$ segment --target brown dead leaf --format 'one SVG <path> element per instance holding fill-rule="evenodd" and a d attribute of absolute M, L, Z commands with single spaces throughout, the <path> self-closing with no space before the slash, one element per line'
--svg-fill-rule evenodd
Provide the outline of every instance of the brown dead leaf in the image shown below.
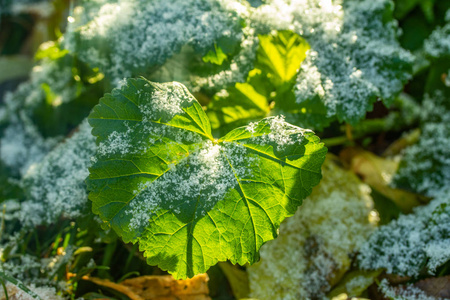
<path fill-rule="evenodd" d="M 415 283 L 414 286 L 424 291 L 427 295 L 439 298 L 448 299 L 450 299 L 450 276 L 443 276 L 445 277 L 430 278 L 426 278 L 428 279 L 421 280 Z"/>
<path fill-rule="evenodd" d="M 93 277 L 83 278 L 96 284 L 113 289 L 125 295 L 133 300 L 210 300 L 208 287 L 207 283 L 209 279 L 207 274 L 200 274 L 190 279 L 182 280 L 176 280 L 171 275 L 155 276 L 142 276 L 125 280 L 120 283 L 115 283 L 108 280 Z"/>
<path fill-rule="evenodd" d="M 128 287 L 121 284 L 115 283 L 107 279 L 103 279 L 94 277 L 88 277 L 86 276 L 82 279 L 90 281 L 98 285 L 109 288 L 113 289 L 125 295 L 131 299 L 132 300 L 145 300 L 136 294 L 130 289 Z"/>
<path fill-rule="evenodd" d="M 412 287 L 421 291 L 428 297 L 432 297 L 438 299 L 450 299 L 450 276 L 446 276 L 442 277 L 436 277 L 424 279 L 417 282 L 411 285 L 404 283 L 399 285 L 395 285 L 391 286 L 392 291 L 401 299 L 405 299 L 402 293 Z M 375 300 L 387 300 L 391 299 L 384 295 L 382 291 L 374 283 L 369 289 L 369 293 L 370 299 Z M 392 282 L 389 283 L 392 284 Z"/>

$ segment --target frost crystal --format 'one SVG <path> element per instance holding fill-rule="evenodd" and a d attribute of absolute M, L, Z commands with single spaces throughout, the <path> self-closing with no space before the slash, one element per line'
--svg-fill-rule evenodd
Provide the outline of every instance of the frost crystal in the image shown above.
<path fill-rule="evenodd" d="M 269 120 L 270 128 L 270 133 L 262 137 L 266 137 L 269 141 L 276 144 L 278 148 L 282 148 L 287 145 L 291 145 L 300 141 L 294 140 L 292 134 L 296 133 L 297 129 L 293 126 L 285 122 L 285 116 L 278 116 L 273 118 Z"/>
<path fill-rule="evenodd" d="M 270 117 L 263 120 L 263 121 L 251 123 L 244 128 L 253 135 L 249 140 L 249 142 L 261 145 L 272 145 L 276 150 L 281 151 L 285 150 L 287 146 L 302 142 L 303 138 L 303 134 L 306 132 L 312 132 L 311 130 L 303 129 L 285 122 L 285 118 L 282 114 L 281 116 Z M 267 132 L 259 133 L 256 132 L 261 125 L 268 127 Z"/>
<path fill-rule="evenodd" d="M 72 218 L 78 217 L 86 208 L 87 196 L 85 181 L 89 174 L 88 168 L 91 162 L 91 158 L 95 153 L 96 146 L 95 139 L 91 134 L 91 128 L 85 120 L 77 131 L 73 136 L 50 152 L 42 161 L 31 166 L 28 171 L 23 180 L 23 184 L 28 196 L 26 201 L 22 203 L 21 219 L 24 224 L 35 226 L 53 223 L 61 216 Z"/>
<path fill-rule="evenodd" d="M 251 124 L 250 122 L 248 126 L 247 124 L 246 130 L 253 134 L 254 132 L 255 134 L 255 129 L 257 125 L 257 123 L 255 122 L 251 122 Z"/>
<path fill-rule="evenodd" d="M 195 100 L 189 96 L 189 92 L 186 90 L 184 86 L 177 82 L 174 82 L 170 85 L 165 85 L 165 89 L 161 90 L 154 91 L 152 95 L 145 95 L 143 96 L 151 97 L 150 101 L 140 106 L 140 108 L 143 113 L 143 121 L 146 122 L 152 120 L 156 120 L 162 115 L 167 117 L 165 118 L 172 119 L 176 115 L 183 114 L 182 106 L 183 107 L 187 106 Z M 137 94 L 140 96 L 140 93 Z"/>
<path fill-rule="evenodd" d="M 417 276 L 425 266 L 432 275 L 437 268 L 450 259 L 450 202 L 449 191 L 447 188 L 431 202 L 426 206 L 417 208 L 413 214 L 407 215 L 401 215 L 398 220 L 394 220 L 389 224 L 379 228 L 361 249 L 358 260 L 361 268 L 366 269 L 377 269 L 382 268 L 386 269 L 388 273 L 397 274 L 403 276 Z"/>
<path fill-rule="evenodd" d="M 348 270 L 351 262 L 351 253 L 357 250 L 363 243 L 374 227 L 369 221 L 372 201 L 369 195 L 370 189 L 359 181 L 353 174 L 342 170 L 329 160 L 326 160 L 322 168 L 323 179 L 301 206 L 293 217 L 287 219 L 281 225 L 278 238 L 262 246 L 261 253 L 261 262 L 248 268 L 252 297 L 260 299 L 283 299 L 287 300 L 319 298 L 323 297 L 329 289 L 335 275 Z"/>
<path fill-rule="evenodd" d="M 124 132 L 117 132 L 115 131 L 111 133 L 106 141 L 102 142 L 98 146 L 97 153 L 103 156 L 106 156 L 110 154 L 117 153 L 125 154 L 130 153 L 135 146 L 132 143 L 130 136 L 134 131 L 125 123 L 128 129 Z"/>

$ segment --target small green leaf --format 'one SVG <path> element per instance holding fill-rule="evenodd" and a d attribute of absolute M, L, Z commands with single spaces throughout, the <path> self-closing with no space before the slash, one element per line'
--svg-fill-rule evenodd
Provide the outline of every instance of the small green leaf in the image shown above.
<path fill-rule="evenodd" d="M 98 145 L 97 161 L 90 170 L 90 175 L 87 181 L 94 212 L 106 222 L 127 242 L 138 242 L 149 264 L 168 271 L 177 278 L 191 277 L 206 270 L 219 261 L 229 260 L 242 265 L 258 261 L 260 247 L 267 241 L 276 237 L 279 225 L 287 216 L 291 216 L 321 178 L 320 168 L 325 157 L 326 149 L 312 132 L 286 123 L 283 117 L 272 117 L 235 129 L 217 141 L 211 135 L 211 127 L 207 116 L 199 104 L 183 85 L 176 83 L 156 84 L 143 79 L 129 79 L 125 85 L 102 98 L 89 117 Z"/>
<path fill-rule="evenodd" d="M 296 76 L 299 70 L 301 62 L 306 58 L 306 53 L 310 48 L 307 42 L 297 34 L 291 31 L 283 30 L 284 31 L 279 31 L 275 34 L 265 35 L 260 35 L 258 36 L 260 44 L 257 53 L 257 67 L 270 75 L 273 79 L 275 86 L 278 86 L 292 81 Z"/>
<path fill-rule="evenodd" d="M 204 62 L 209 62 L 215 64 L 220 65 L 224 62 L 223 61 L 227 59 L 227 55 L 223 52 L 221 48 L 216 45 L 218 44 L 214 44 L 214 50 L 211 50 L 202 58 Z"/>
<path fill-rule="evenodd" d="M 35 55 L 35 60 L 41 60 L 45 58 L 49 58 L 51 60 L 57 60 L 69 54 L 69 51 L 66 49 L 62 49 L 60 44 L 54 41 L 49 41 L 40 45 Z"/>

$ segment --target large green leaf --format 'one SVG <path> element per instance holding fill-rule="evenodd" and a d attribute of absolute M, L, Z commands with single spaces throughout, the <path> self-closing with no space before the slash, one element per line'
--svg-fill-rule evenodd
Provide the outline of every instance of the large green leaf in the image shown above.
<path fill-rule="evenodd" d="M 143 79 L 129 79 L 123 87 L 105 95 L 88 118 L 98 141 L 98 152 L 88 180 L 89 197 L 93 202 L 93 210 L 127 242 L 138 242 L 148 262 L 170 272 L 177 278 L 191 277 L 206 270 L 217 262 L 227 260 L 240 264 L 253 263 L 259 259 L 258 251 L 263 243 L 276 237 L 279 225 L 285 217 L 291 216 L 321 178 L 320 168 L 325 157 L 326 149 L 312 132 L 290 125 L 281 117 L 271 117 L 231 131 L 220 140 L 212 138 L 209 120 L 199 104 L 183 85 L 176 83 L 156 84 Z"/>

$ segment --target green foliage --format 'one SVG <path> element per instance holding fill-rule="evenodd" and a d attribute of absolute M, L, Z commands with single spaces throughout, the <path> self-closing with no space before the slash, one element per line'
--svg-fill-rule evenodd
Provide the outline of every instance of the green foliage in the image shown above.
<path fill-rule="evenodd" d="M 250 72 L 246 83 L 236 83 L 235 86 L 215 95 L 209 104 L 206 112 L 210 120 L 212 128 L 216 130 L 221 130 L 221 132 L 227 132 L 232 129 L 246 124 L 251 121 L 266 117 L 270 111 L 268 96 L 270 93 L 271 87 L 267 85 L 267 77 L 259 70 L 255 69 Z"/>
<path fill-rule="evenodd" d="M 214 64 L 221 65 L 226 58 L 227 60 L 227 55 L 223 53 L 222 49 L 215 44 L 214 46 L 214 50 L 211 50 L 202 58 L 204 62 L 209 62 Z"/>
<path fill-rule="evenodd" d="M 252 297 L 291 300 L 322 297 L 378 299 L 394 295 L 385 288 L 395 284 L 389 274 L 376 290 L 380 272 L 408 276 L 410 284 L 423 277 L 446 277 L 450 271 L 449 237 L 450 133 L 450 41 L 450 2 L 445 0 L 269 0 L 259 1 L 223 0 L 81 0 L 71 3 L 65 0 L 6 0 L 1 10 L 0 48 L 3 71 L 0 81 L 0 199 L 2 206 L 0 229 L 1 268 L 6 291 L 17 278 L 44 300 L 53 297 L 122 299 L 131 298 L 109 288 L 94 285 L 85 278 L 96 277 L 101 281 L 111 280 L 119 288 L 123 279 L 133 275 L 162 275 L 165 269 L 180 279 L 208 270 L 210 295 L 215 300 Z M 374 168 L 347 146 L 363 147 L 363 153 L 387 156 L 389 168 Z M 409 215 L 399 213 L 405 199 L 418 206 L 433 197 L 432 202 Z M 319 135 L 335 155 L 322 165 L 326 149 L 312 132 L 289 124 L 320 130 Z M 397 187 L 411 191 L 377 194 L 378 182 L 385 188 L 392 180 Z M 15 92 L 2 94 L 30 71 L 34 56 L 35 65 L 28 78 Z M 398 173 L 392 176 L 401 156 Z M 219 261 L 230 260 L 208 269 Z"/>
<path fill-rule="evenodd" d="M 212 138 L 209 120 L 199 104 L 181 83 L 157 84 L 143 79 L 129 79 L 125 85 L 102 98 L 88 118 L 99 146 L 95 164 L 91 167 L 88 181 L 89 197 L 93 202 L 93 210 L 127 242 L 138 242 L 148 262 L 170 272 L 177 278 L 191 277 L 206 270 L 217 262 L 226 260 L 243 265 L 256 262 L 259 258 L 258 251 L 262 244 L 276 237 L 276 232 L 282 220 L 293 213 L 320 180 L 320 167 L 325 157 L 326 149 L 312 133 L 284 122 L 282 118 L 273 117 L 235 129 L 218 140 Z"/>
<path fill-rule="evenodd" d="M 293 90 L 300 63 L 305 59 L 309 46 L 305 40 L 292 31 L 285 30 L 266 35 L 258 35 L 259 45 L 256 54 L 255 68 L 249 72 L 246 83 L 238 83 L 224 91 L 216 94 L 208 107 L 207 113 L 211 120 L 213 129 L 220 128 L 225 131 L 269 115 L 270 110 L 274 108 L 276 112 L 289 113 L 298 113 L 307 112 L 303 105 L 295 104 L 295 96 Z"/>

